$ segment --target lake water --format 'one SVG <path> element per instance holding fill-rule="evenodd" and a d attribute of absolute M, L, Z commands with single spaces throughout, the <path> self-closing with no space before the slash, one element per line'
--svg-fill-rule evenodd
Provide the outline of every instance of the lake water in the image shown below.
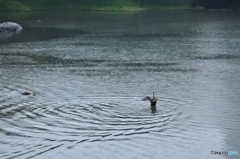
<path fill-rule="evenodd" d="M 211 151 L 240 151 L 240 47 L 240 12 L 188 11 L 114 12 L 46 12 L 0 13 L 0 21 L 13 21 L 18 23 L 24 28 L 19 34 L 0 34 L 0 159 L 24 159 L 28 158 L 41 159 L 54 158 L 63 159 L 67 158 L 76 159 L 82 158 L 87 159 L 105 158 L 123 159 L 212 159 L 239 158 L 239 156 L 229 156 L 225 155 L 211 156 Z M 155 90 L 158 101 L 156 108 L 151 108 L 149 101 L 141 101 L 141 98 L 147 95 L 151 96 Z M 20 94 L 24 91 L 37 91 L 37 96 L 24 96 Z"/>

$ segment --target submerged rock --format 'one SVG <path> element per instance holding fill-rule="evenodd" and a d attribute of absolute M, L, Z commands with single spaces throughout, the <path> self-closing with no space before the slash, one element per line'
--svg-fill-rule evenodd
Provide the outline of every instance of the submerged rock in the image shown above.
<path fill-rule="evenodd" d="M 23 29 L 19 24 L 12 22 L 2 22 L 4 23 L 0 23 L 0 33 L 9 32 L 18 32 Z"/>

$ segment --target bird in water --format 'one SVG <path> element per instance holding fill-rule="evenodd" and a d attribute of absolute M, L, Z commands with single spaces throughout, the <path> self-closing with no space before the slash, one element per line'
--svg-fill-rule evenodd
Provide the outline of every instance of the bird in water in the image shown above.
<path fill-rule="evenodd" d="M 148 100 L 150 101 L 152 107 L 155 106 L 156 106 L 157 102 L 157 98 L 155 96 L 155 92 L 153 92 L 153 97 L 152 98 L 149 96 L 147 96 L 142 99 L 143 101 Z"/>
<path fill-rule="evenodd" d="M 32 92 L 23 92 L 20 94 L 25 95 L 31 95 L 36 96 L 36 92 L 34 91 Z"/>

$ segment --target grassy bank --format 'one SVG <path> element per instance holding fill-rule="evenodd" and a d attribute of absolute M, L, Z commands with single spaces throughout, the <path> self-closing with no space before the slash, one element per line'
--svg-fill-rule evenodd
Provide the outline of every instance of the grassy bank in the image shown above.
<path fill-rule="evenodd" d="M 141 10 L 164 9 L 193 9 L 191 6 L 191 0 L 1 0 L 0 5 L 0 10 L 1 12 L 6 11 L 4 12 L 21 11 L 30 11 L 51 10 L 97 10 L 120 11 L 128 11 Z"/>

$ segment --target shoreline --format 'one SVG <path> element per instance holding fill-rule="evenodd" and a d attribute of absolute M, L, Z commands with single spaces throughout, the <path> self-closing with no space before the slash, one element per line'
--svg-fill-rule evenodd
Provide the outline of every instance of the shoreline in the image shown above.
<path fill-rule="evenodd" d="M 56 3 L 50 4 L 45 4 L 41 3 L 39 4 L 27 3 L 23 3 L 12 1 L 8 2 L 0 2 L 0 12 L 21 12 L 42 11 L 124 11 L 143 11 L 164 10 L 194 10 L 205 9 L 202 7 L 192 7 L 189 3 L 189 5 L 185 4 L 179 5 L 143 5 L 136 4 L 126 5 L 122 4 L 110 5 L 90 5 L 70 4 L 64 4 L 66 3 L 60 4 L 54 4 Z"/>
<path fill-rule="evenodd" d="M 156 8 L 144 9 L 59 9 L 53 8 L 55 9 L 42 9 L 26 10 L 9 10 L 5 11 L 4 9 L 4 11 L 0 10 L 0 13 L 6 13 L 23 12 L 36 12 L 53 11 L 94 11 L 111 12 L 130 12 L 147 11 L 156 11 L 173 10 L 206 10 L 203 8 L 162 8 L 154 9 Z"/>
<path fill-rule="evenodd" d="M 52 1 L 46 0 L 0 0 L 0 12 L 20 12 L 43 11 L 120 11 L 118 12 L 125 11 L 135 11 L 170 10 L 218 10 L 216 11 L 226 10 L 230 11 L 232 10 L 236 11 L 240 11 L 240 8 L 236 6 L 220 9 L 214 8 L 214 6 L 210 7 L 205 6 L 200 4 L 193 4 L 191 0 L 157 0 L 153 1 L 147 0 L 104 0 L 101 1 L 97 0 L 61 0 L 59 3 L 59 0 L 50 0 Z"/>

